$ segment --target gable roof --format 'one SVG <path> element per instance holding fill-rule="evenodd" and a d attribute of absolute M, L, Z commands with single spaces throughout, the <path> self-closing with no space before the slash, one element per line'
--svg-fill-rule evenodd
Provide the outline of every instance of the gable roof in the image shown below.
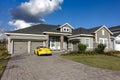
<path fill-rule="evenodd" d="M 113 35 L 113 33 L 104 25 L 103 24 L 100 28 L 95 31 L 95 33 L 101 29 L 104 28 L 111 34 Z"/>
<path fill-rule="evenodd" d="M 73 31 L 73 35 L 80 34 L 91 34 L 95 32 L 95 31 L 101 27 L 102 26 L 97 26 L 99 27 L 96 27 L 88 29 L 82 28 L 78 28 Z"/>
<path fill-rule="evenodd" d="M 107 29 L 105 30 L 109 30 L 107 31 L 111 33 L 109 34 L 113 34 L 106 26 L 102 25 L 100 26 L 88 29 L 82 28 L 78 28 L 73 31 L 73 35 L 80 34 L 91 34 L 95 33 L 100 30 L 100 29 L 104 27 L 105 28 Z"/>
<path fill-rule="evenodd" d="M 72 29 L 74 29 L 74 27 L 73 27 L 68 23 L 66 23 L 62 25 L 58 28 L 61 28 L 65 26 L 66 25 L 67 25 Z"/>
<path fill-rule="evenodd" d="M 60 26 L 58 25 L 54 25 L 42 24 L 38 24 L 40 25 L 36 25 L 29 27 L 17 30 L 8 32 L 9 33 L 19 33 L 32 34 L 43 34 L 41 33 L 45 31 L 52 32 L 60 32 L 60 31 L 56 29 Z"/>

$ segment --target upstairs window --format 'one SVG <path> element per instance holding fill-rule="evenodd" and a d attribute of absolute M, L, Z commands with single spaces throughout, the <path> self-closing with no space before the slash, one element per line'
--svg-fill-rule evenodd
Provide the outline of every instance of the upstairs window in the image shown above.
<path fill-rule="evenodd" d="M 65 27 L 63 29 L 64 32 L 70 32 L 70 29 Z"/>
<path fill-rule="evenodd" d="M 105 32 L 102 28 L 102 35 L 105 35 Z"/>

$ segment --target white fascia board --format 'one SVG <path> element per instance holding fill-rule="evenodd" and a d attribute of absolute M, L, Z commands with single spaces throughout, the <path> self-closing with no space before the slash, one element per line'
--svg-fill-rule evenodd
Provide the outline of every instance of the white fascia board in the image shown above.
<path fill-rule="evenodd" d="M 113 35 L 113 33 L 104 25 L 103 25 L 93 33 L 98 33 L 96 32 L 103 28 L 107 29 L 108 32 Z"/>
<path fill-rule="evenodd" d="M 84 36 L 88 36 L 93 37 L 95 35 L 85 34 L 79 34 L 75 35 L 68 36 L 69 38 L 72 37 Z"/>
<path fill-rule="evenodd" d="M 73 29 L 75 28 L 73 27 L 68 23 L 66 23 L 62 25 L 58 28 L 61 28 L 66 25 L 67 25 Z"/>
<path fill-rule="evenodd" d="M 4 33 L 7 35 L 11 35 L 24 36 L 45 36 L 47 35 L 42 35 L 34 34 L 30 34 L 18 33 Z"/>
<path fill-rule="evenodd" d="M 42 33 L 54 34 L 66 35 L 73 35 L 68 33 L 63 33 L 51 32 L 44 32 Z"/>

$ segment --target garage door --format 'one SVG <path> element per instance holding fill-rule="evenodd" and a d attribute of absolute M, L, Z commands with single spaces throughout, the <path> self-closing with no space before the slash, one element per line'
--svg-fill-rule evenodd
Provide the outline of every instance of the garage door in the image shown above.
<path fill-rule="evenodd" d="M 19 53 L 17 54 L 24 53 L 28 53 L 28 42 L 26 41 L 14 41 L 14 50 L 13 48 L 14 52 L 15 53 Z"/>
<path fill-rule="evenodd" d="M 33 42 L 32 40 L 31 45 L 31 52 L 34 53 L 34 49 L 39 46 L 43 46 L 43 41 L 37 41 Z"/>

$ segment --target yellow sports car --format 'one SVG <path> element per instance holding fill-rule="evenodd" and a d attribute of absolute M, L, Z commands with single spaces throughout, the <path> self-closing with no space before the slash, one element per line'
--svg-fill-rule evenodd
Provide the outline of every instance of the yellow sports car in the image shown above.
<path fill-rule="evenodd" d="M 52 51 L 48 48 L 44 47 L 37 47 L 34 51 L 35 54 L 40 55 L 52 55 Z"/>

